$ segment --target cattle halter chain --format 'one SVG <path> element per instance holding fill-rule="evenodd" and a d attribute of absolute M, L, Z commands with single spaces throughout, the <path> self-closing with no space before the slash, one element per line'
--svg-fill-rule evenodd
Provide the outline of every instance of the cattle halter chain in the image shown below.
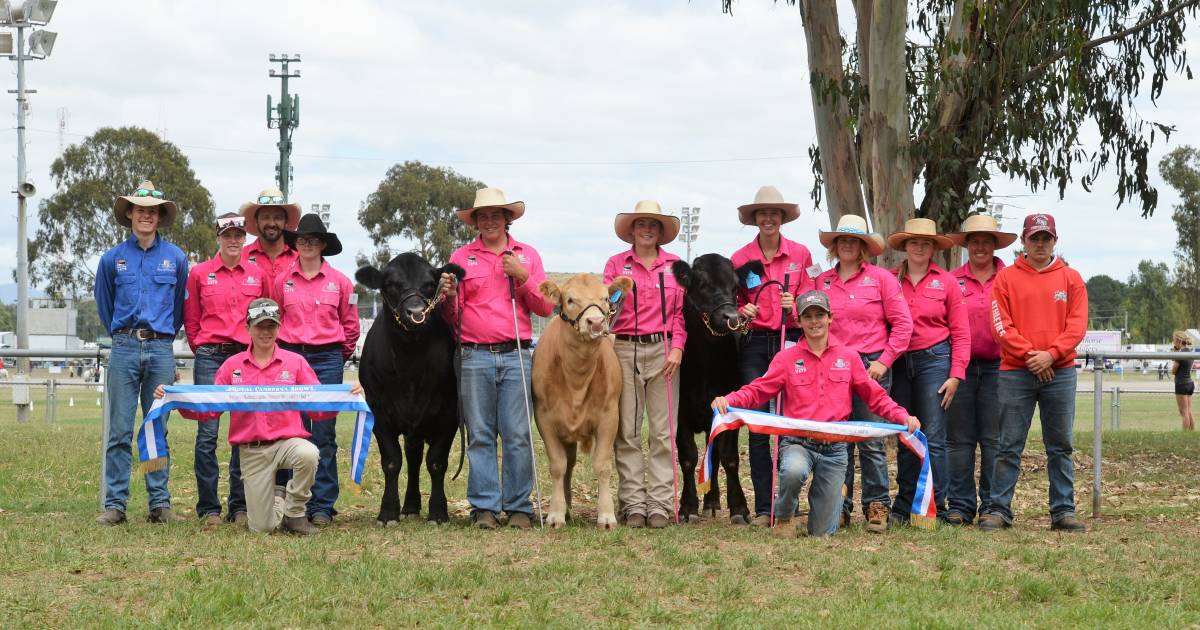
<path fill-rule="evenodd" d="M 409 298 L 416 296 L 426 305 L 418 314 L 409 316 L 415 327 L 424 324 L 428 316 L 444 299 L 442 292 L 443 281 L 439 280 L 434 299 L 426 299 L 417 289 L 409 289 L 401 294 L 399 304 L 403 305 Z M 411 331 L 401 315 L 399 310 L 392 305 L 385 292 L 379 291 L 393 318 L 402 329 L 407 332 Z"/>
<path fill-rule="evenodd" d="M 719 332 L 711 326 L 711 321 L 717 310 L 725 306 L 732 306 L 736 309 L 736 304 L 732 301 L 721 302 L 708 311 L 701 311 L 691 300 L 687 300 L 686 304 L 690 306 L 699 313 L 702 321 L 710 334 L 716 337 L 720 337 L 729 335 L 733 333 L 746 334 L 750 320 L 739 313 L 738 318 L 738 325 L 724 332 Z"/>

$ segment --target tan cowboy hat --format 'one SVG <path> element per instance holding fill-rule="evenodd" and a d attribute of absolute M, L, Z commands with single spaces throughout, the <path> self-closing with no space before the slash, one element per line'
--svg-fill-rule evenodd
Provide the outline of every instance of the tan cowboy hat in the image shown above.
<path fill-rule="evenodd" d="M 161 206 L 159 228 L 171 227 L 179 210 L 175 203 L 166 199 L 161 191 L 156 190 L 153 183 L 145 179 L 132 194 L 118 197 L 114 202 L 113 211 L 117 223 L 125 227 L 132 228 L 132 223 L 126 212 L 134 206 L 146 207 Z"/>
<path fill-rule="evenodd" d="M 966 241 L 972 233 L 984 233 L 993 235 L 997 242 L 996 249 L 1002 249 L 1007 247 L 1017 240 L 1018 234 L 999 231 L 999 226 L 995 218 L 986 214 L 974 214 L 964 220 L 958 232 L 949 233 L 944 235 L 959 247 L 966 247 Z"/>
<path fill-rule="evenodd" d="M 239 208 L 239 212 L 246 220 L 245 226 L 247 233 L 255 236 L 259 235 L 256 219 L 257 211 L 263 207 L 277 207 L 284 210 L 286 216 L 284 229 L 293 230 L 297 227 L 302 211 L 299 204 L 285 202 L 283 192 L 277 188 L 269 188 L 261 191 L 254 201 L 243 203 Z"/>
<path fill-rule="evenodd" d="M 619 213 L 614 222 L 614 228 L 617 236 L 622 240 L 633 245 L 632 231 L 634 222 L 640 218 L 648 218 L 658 220 L 662 227 L 657 245 L 663 245 L 672 241 L 677 237 L 680 227 L 680 218 L 664 214 L 659 203 L 652 200 L 642 200 L 637 203 L 633 212 Z"/>
<path fill-rule="evenodd" d="M 924 218 L 914 218 L 906 221 L 903 230 L 893 233 L 887 237 L 888 246 L 897 250 L 903 249 L 906 241 L 912 238 L 924 238 L 933 242 L 936 250 L 946 249 L 954 245 L 951 239 L 937 232 L 936 225 L 933 220 Z"/>
<path fill-rule="evenodd" d="M 783 214 L 782 223 L 787 223 L 799 218 L 798 204 L 785 202 L 779 190 L 773 186 L 761 186 L 757 192 L 753 203 L 740 206 L 738 208 L 740 222 L 745 225 L 755 225 L 755 212 L 760 209 L 772 208 L 781 210 Z"/>
<path fill-rule="evenodd" d="M 508 203 L 502 190 L 497 188 L 487 187 L 477 190 L 473 206 L 469 208 L 458 210 L 456 215 L 465 223 L 475 227 L 474 211 L 485 208 L 502 208 L 510 211 L 512 221 L 520 218 L 525 213 L 525 205 L 523 201 Z"/>
<path fill-rule="evenodd" d="M 867 250 L 870 257 L 878 256 L 884 249 L 884 241 L 879 235 L 868 232 L 865 218 L 857 215 L 848 214 L 842 216 L 839 220 L 836 228 L 832 231 L 819 231 L 819 240 L 824 247 L 831 248 L 838 237 L 853 237 L 862 241 Z"/>

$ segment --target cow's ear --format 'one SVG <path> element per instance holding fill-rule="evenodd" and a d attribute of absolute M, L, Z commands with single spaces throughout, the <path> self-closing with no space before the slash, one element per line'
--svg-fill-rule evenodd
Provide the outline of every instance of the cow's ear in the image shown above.
<path fill-rule="evenodd" d="M 561 304 L 561 291 L 558 285 L 552 280 L 547 279 L 538 286 L 539 293 L 547 300 L 555 304 Z"/>
<path fill-rule="evenodd" d="M 747 287 L 747 279 L 750 273 L 754 273 L 761 278 L 765 275 L 765 271 L 762 262 L 758 260 L 752 260 L 734 269 L 738 279 L 738 285 L 742 287 Z"/>
<path fill-rule="evenodd" d="M 687 262 L 679 260 L 672 264 L 672 273 L 679 285 L 686 289 L 690 287 L 691 269 Z"/>
<path fill-rule="evenodd" d="M 608 286 L 608 293 L 610 297 L 620 292 L 622 296 L 627 295 L 633 290 L 634 284 L 632 279 L 626 276 L 617 276 Z"/>
<path fill-rule="evenodd" d="M 379 290 L 382 286 L 383 276 L 382 272 L 373 266 L 365 266 L 358 269 L 355 274 L 356 280 L 362 285 L 372 289 Z"/>
<path fill-rule="evenodd" d="M 439 277 L 443 272 L 454 276 L 457 281 L 461 281 L 465 275 L 465 270 L 459 265 L 452 263 L 447 263 L 446 265 L 436 270 L 435 274 Z"/>

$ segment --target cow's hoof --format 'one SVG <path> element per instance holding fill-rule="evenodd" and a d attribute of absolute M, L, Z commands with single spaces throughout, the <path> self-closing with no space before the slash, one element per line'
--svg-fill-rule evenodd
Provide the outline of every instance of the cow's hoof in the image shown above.
<path fill-rule="evenodd" d="M 689 524 L 700 524 L 701 520 L 700 516 L 696 514 L 687 514 L 685 522 Z"/>
<path fill-rule="evenodd" d="M 615 515 L 611 514 L 602 514 L 598 516 L 597 523 L 598 528 L 607 530 L 616 529 L 618 524 Z"/>
<path fill-rule="evenodd" d="M 426 521 L 426 525 L 430 525 L 437 526 L 445 524 L 449 521 L 447 520 L 443 520 L 431 518 Z"/>
<path fill-rule="evenodd" d="M 718 510 L 716 508 L 712 508 L 706 507 L 704 510 L 704 517 L 716 519 Z"/>
<path fill-rule="evenodd" d="M 415 520 L 420 518 L 420 513 L 410 513 L 406 512 L 400 514 L 398 518 L 403 521 L 404 520 Z"/>
<path fill-rule="evenodd" d="M 731 523 L 735 525 L 749 525 L 749 518 L 745 515 L 737 514 L 731 516 L 730 519 Z"/>
<path fill-rule="evenodd" d="M 566 515 L 561 513 L 551 513 L 546 516 L 546 524 L 550 526 L 551 528 L 556 529 L 562 528 L 566 526 Z"/>
<path fill-rule="evenodd" d="M 395 526 L 400 523 L 396 520 L 377 520 L 375 523 L 376 527 L 383 528 Z"/>

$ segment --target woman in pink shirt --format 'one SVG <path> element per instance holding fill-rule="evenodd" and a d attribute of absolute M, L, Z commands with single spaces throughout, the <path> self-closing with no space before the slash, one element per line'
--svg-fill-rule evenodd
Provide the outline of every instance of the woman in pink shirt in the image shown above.
<path fill-rule="evenodd" d="M 615 444 L 616 465 L 619 478 L 618 497 L 620 520 L 628 527 L 666 528 L 674 508 L 672 445 L 670 419 L 676 416 L 678 396 L 668 400 L 667 387 L 678 393 L 678 369 L 682 359 L 686 336 L 682 313 L 683 291 L 672 274 L 672 264 L 680 259 L 660 247 L 677 237 L 680 219 L 663 213 L 657 201 L 638 201 L 634 212 L 618 213 L 615 222 L 616 236 L 633 246 L 610 257 L 606 263 L 603 276 L 606 285 L 621 275 L 634 281 L 632 295 L 624 296 L 620 311 L 611 328 L 615 336 L 614 345 L 622 371 L 622 388 L 620 402 L 620 425 Z M 643 414 L 646 418 L 648 453 L 643 453 L 641 430 Z"/>
<path fill-rule="evenodd" d="M 946 522 L 957 525 L 970 525 L 978 514 L 990 513 L 992 468 L 999 448 L 1000 410 L 998 387 L 999 379 L 1000 347 L 991 334 L 991 289 L 997 273 L 1005 267 L 994 251 L 1010 246 L 1017 238 L 1017 234 L 1001 232 L 994 217 L 982 214 L 969 216 L 962 224 L 961 231 L 946 235 L 957 245 L 967 250 L 968 262 L 953 272 L 966 304 L 970 331 L 970 361 L 949 409 L 946 430 L 948 477 Z M 979 483 L 977 496 L 975 481 L 975 451 L 979 448 Z"/>
<path fill-rule="evenodd" d="M 945 415 L 965 374 L 970 357 L 970 333 L 965 305 L 955 277 L 932 262 L 933 252 L 951 247 L 953 241 L 937 232 L 935 223 L 930 219 L 916 218 L 906 221 L 904 230 L 888 236 L 889 247 L 906 252 L 906 259 L 900 264 L 897 275 L 913 321 L 913 330 L 908 349 L 895 364 L 892 391 L 894 399 L 920 419 L 928 441 L 928 455 L 934 483 L 934 500 L 939 518 L 944 520 L 948 478 Z M 908 525 L 921 463 L 915 455 L 900 448 L 897 455 L 897 475 L 898 491 L 892 504 L 890 524 Z"/>
<path fill-rule="evenodd" d="M 831 324 L 831 332 L 849 346 L 856 348 L 869 376 L 885 389 L 890 389 L 892 378 L 890 368 L 897 357 L 907 349 L 912 330 L 912 321 L 895 275 L 868 262 L 868 257 L 878 256 L 883 250 L 883 241 L 879 236 L 868 232 L 865 219 L 855 215 L 844 215 L 834 231 L 819 233 L 820 243 L 828 249 L 827 259 L 835 266 L 816 277 L 815 288 L 828 294 L 832 310 L 838 314 Z M 861 468 L 861 507 L 867 519 L 866 531 L 880 534 L 888 528 L 889 486 L 885 445 L 883 439 L 849 444 L 842 521 L 843 527 L 849 524 L 853 506 L 854 472 L 854 450 L 858 449 Z M 882 421 L 861 398 L 854 396 L 851 420 Z"/>
<path fill-rule="evenodd" d="M 360 333 L 356 296 L 349 278 L 329 265 L 325 257 L 340 254 L 342 246 L 335 233 L 329 232 L 317 213 L 301 216 L 297 230 L 284 230 L 285 244 L 299 253 L 294 265 L 275 278 L 274 294 L 282 306 L 283 326 L 280 332 L 280 347 L 303 356 L 323 384 L 339 384 L 343 382 L 343 365 L 353 353 Z M 336 420 L 315 424 L 305 415 L 306 428 L 312 433 L 310 439 L 320 450 L 320 461 L 312 491 L 313 495 L 306 508 L 309 518 L 317 525 L 329 524 L 336 513 L 334 506 L 339 493 L 336 459 Z"/>
<path fill-rule="evenodd" d="M 739 350 L 740 369 L 743 385 L 765 374 L 771 360 L 781 349 L 781 331 L 793 344 L 802 336 L 797 319 L 791 312 L 795 295 L 812 287 L 812 258 L 807 247 L 782 236 L 781 226 L 798 218 L 798 204 L 785 202 L 781 193 L 774 186 L 763 186 L 757 192 L 753 203 L 742 205 L 738 209 L 740 223 L 759 228 L 755 239 L 734 253 L 731 260 L 735 268 L 755 260 L 763 264 L 766 277 L 748 276 L 746 285 L 738 289 L 737 302 L 743 317 L 749 320 L 748 331 Z M 754 490 L 754 516 L 751 524 L 766 526 L 770 521 L 772 477 L 771 437 L 750 432 L 749 439 L 749 459 L 751 480 Z"/>

